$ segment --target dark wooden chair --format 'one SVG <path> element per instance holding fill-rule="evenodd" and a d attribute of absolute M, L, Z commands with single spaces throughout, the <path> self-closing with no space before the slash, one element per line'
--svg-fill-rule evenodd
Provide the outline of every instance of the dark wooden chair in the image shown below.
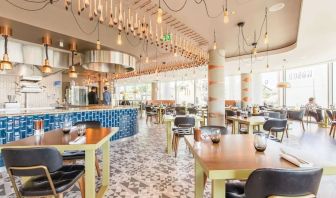
<path fill-rule="evenodd" d="M 330 110 L 326 110 L 327 115 L 330 123 L 331 125 L 330 131 L 329 135 L 332 136 L 334 137 L 332 138 L 335 138 L 336 122 L 334 119 L 333 114 Z"/>
<path fill-rule="evenodd" d="M 2 151 L 4 162 L 12 184 L 18 198 L 29 197 L 38 197 L 53 196 L 59 198 L 63 198 L 63 193 L 68 190 L 77 182 L 79 183 L 82 197 L 85 197 L 84 174 L 85 167 L 82 165 L 63 165 L 63 160 L 61 155 L 57 149 L 48 147 L 48 148 L 39 147 L 41 148 L 4 148 Z M 18 187 L 14 177 L 29 177 L 29 179 Z"/>
<path fill-rule="evenodd" d="M 271 198 L 275 197 L 290 198 L 300 197 L 304 198 L 309 198 L 316 197 L 320 183 L 322 175 L 323 170 L 321 168 L 303 169 L 275 169 L 266 168 L 262 169 L 258 169 L 252 172 L 252 173 L 248 178 L 246 182 L 237 181 L 233 182 L 228 182 L 226 185 L 226 198 Z"/>
<path fill-rule="evenodd" d="M 175 128 L 173 128 L 173 139 L 172 141 L 173 149 L 175 152 L 175 157 L 177 157 L 177 153 L 179 144 L 179 140 L 185 136 L 183 135 L 189 135 L 193 134 L 193 129 L 195 126 L 195 118 L 193 117 L 189 117 L 183 116 L 185 117 L 176 117 L 174 121 Z"/>

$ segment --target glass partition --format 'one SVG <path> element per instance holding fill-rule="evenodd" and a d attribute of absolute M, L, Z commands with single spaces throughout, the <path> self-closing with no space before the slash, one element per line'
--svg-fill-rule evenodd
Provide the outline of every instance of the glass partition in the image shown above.
<path fill-rule="evenodd" d="M 323 107 L 328 107 L 328 64 L 326 63 L 317 65 L 286 70 L 286 81 L 290 83 L 291 87 L 286 90 L 286 106 L 300 106 L 305 105 L 308 101 L 308 97 L 314 97 L 317 104 Z"/>

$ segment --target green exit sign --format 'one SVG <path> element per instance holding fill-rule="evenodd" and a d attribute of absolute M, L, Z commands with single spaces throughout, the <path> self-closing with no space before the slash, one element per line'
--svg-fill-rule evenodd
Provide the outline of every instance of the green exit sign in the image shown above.
<path fill-rule="evenodd" d="M 172 37 L 171 34 L 167 34 L 163 35 L 163 41 L 171 41 Z"/>

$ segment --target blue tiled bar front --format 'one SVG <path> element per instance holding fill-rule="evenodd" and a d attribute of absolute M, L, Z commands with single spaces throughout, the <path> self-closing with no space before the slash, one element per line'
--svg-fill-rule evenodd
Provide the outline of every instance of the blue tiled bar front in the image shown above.
<path fill-rule="evenodd" d="M 137 114 L 137 109 L 133 108 L 122 108 L 118 109 L 114 109 L 86 110 L 80 111 L 82 110 L 68 112 L 56 113 L 48 113 L 29 115 L 0 116 L 0 144 L 3 144 L 20 139 L 34 135 L 33 134 L 33 120 L 44 119 L 44 129 L 46 132 L 60 127 L 64 121 L 65 116 L 70 116 L 74 124 L 75 123 L 81 121 L 87 121 L 96 120 L 101 122 L 103 127 L 119 127 L 119 131 L 111 138 L 112 141 L 127 137 L 133 136 L 138 133 Z M 1 158 L 0 160 L 0 166 L 4 166 Z"/>

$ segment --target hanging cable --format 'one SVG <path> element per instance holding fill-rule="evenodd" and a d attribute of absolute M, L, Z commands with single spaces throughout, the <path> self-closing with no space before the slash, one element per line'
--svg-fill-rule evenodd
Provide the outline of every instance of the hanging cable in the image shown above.
<path fill-rule="evenodd" d="M 41 6 L 41 7 L 33 9 L 25 8 L 14 3 L 9 0 L 7 0 L 5 1 L 17 8 L 25 11 L 39 11 L 43 9 L 49 5 L 50 4 L 58 2 L 60 0 L 57 0 L 53 2 L 48 1 L 42 2 L 40 3 L 46 3 Z"/>
<path fill-rule="evenodd" d="M 71 9 L 70 9 L 74 19 L 77 25 L 82 32 L 88 35 L 90 35 L 94 33 L 99 25 L 99 21 L 96 22 L 98 23 L 96 23 L 94 28 L 90 31 L 87 31 L 83 29 L 78 20 L 73 10 L 73 7 L 71 3 Z"/>
<path fill-rule="evenodd" d="M 165 0 L 162 0 L 166 6 L 169 10 L 174 12 L 178 12 L 184 9 L 186 5 L 187 1 L 188 0 L 185 0 L 185 1 L 181 7 L 177 9 L 174 9 L 169 6 L 166 2 Z"/>

